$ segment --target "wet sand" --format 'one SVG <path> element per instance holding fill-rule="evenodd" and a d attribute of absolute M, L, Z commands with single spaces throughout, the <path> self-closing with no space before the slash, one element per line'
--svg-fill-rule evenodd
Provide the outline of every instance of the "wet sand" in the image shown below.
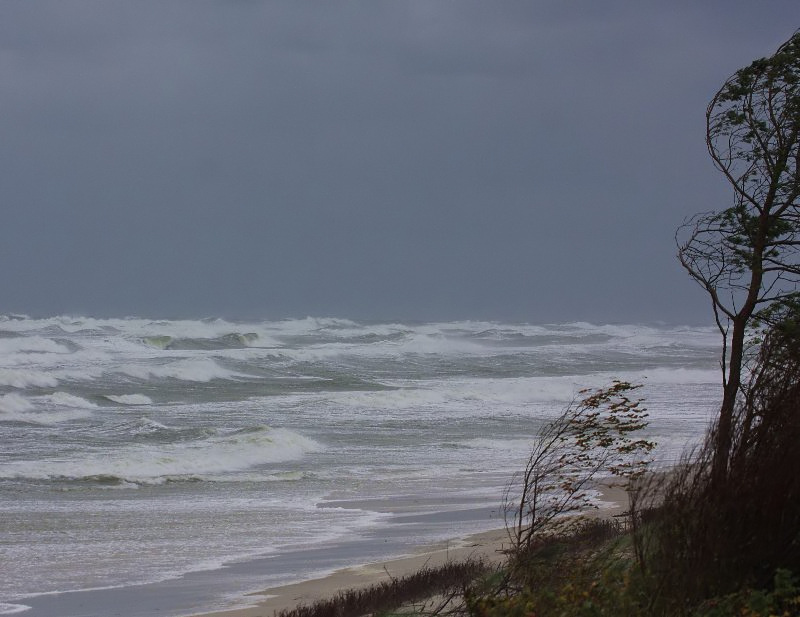
<path fill-rule="evenodd" d="M 460 540 L 429 547 L 414 555 L 406 557 L 338 570 L 326 577 L 273 588 L 251 596 L 259 603 L 254 607 L 205 613 L 204 617 L 271 617 L 275 611 L 292 608 L 301 604 L 307 605 L 319 600 L 331 597 L 341 590 L 363 587 L 413 573 L 426 566 L 434 567 L 452 561 L 462 561 L 472 557 L 482 557 L 496 563 L 504 560 L 504 551 L 509 545 L 509 539 L 505 528 L 473 535 Z"/>

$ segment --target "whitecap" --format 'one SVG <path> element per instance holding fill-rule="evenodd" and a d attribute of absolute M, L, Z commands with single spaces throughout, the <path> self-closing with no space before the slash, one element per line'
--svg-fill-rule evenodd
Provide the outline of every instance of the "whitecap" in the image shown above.
<path fill-rule="evenodd" d="M 152 433 L 171 429 L 169 427 L 161 423 L 146 417 L 141 417 L 136 423 L 133 432 L 138 433 Z"/>
<path fill-rule="evenodd" d="M 6 603 L 0 602 L 0 614 L 5 615 L 10 614 L 14 614 L 26 611 L 31 609 L 31 607 L 26 605 Z"/>
<path fill-rule="evenodd" d="M 55 392 L 55 393 L 38 397 L 37 399 L 54 405 L 70 407 L 76 408 L 93 409 L 97 407 L 95 403 L 74 395 L 64 392 Z"/>
<path fill-rule="evenodd" d="M 50 425 L 84 418 L 91 415 L 91 410 L 83 405 L 69 405 L 67 410 L 51 411 L 38 410 L 32 401 L 14 392 L 0 397 L 0 420 L 7 421 L 16 421 L 44 425 Z M 87 401 L 64 393 L 60 393 L 67 397 L 81 401 L 87 405 L 93 405 Z M 37 397 L 38 400 L 45 397 Z"/>
<path fill-rule="evenodd" d="M 105 398 L 113 402 L 125 405 L 147 405 L 152 404 L 153 401 L 147 396 L 142 394 L 125 394 L 121 395 L 106 395 Z"/>
<path fill-rule="evenodd" d="M 38 387 L 54 387 L 58 384 L 58 380 L 50 374 L 40 371 L 24 369 L 8 369 L 0 368 L 0 385 L 9 386 L 17 388 Z"/>
<path fill-rule="evenodd" d="M 52 353 L 63 354 L 70 353 L 71 350 L 65 346 L 51 339 L 38 336 L 32 336 L 28 337 L 19 337 L 0 339 L 0 354 L 33 353 Z"/>

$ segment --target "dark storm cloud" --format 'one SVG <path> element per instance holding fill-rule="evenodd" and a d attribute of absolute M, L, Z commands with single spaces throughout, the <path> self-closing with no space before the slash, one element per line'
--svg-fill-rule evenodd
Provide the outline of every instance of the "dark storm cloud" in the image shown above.
<path fill-rule="evenodd" d="M 0 3 L 0 153 L 3 224 L 0 230 L 0 312 L 262 316 L 317 314 L 379 318 L 487 318 L 529 320 L 705 320 L 705 300 L 680 271 L 673 258 L 672 231 L 688 213 L 727 205 L 727 190 L 708 161 L 703 142 L 703 114 L 706 102 L 730 72 L 771 51 L 793 32 L 794 3 L 699 3 L 394 1 L 334 2 L 30 2 Z"/>

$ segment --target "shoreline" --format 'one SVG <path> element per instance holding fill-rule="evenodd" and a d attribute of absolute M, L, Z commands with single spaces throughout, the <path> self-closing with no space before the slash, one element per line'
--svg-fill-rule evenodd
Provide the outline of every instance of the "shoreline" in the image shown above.
<path fill-rule="evenodd" d="M 310 605 L 317 601 L 332 597 L 341 591 L 361 588 L 414 573 L 426 566 L 436 567 L 451 561 L 462 561 L 472 557 L 481 558 L 492 564 L 499 564 L 505 560 L 505 552 L 511 544 L 507 529 L 503 527 L 419 547 L 409 555 L 338 569 L 324 576 L 273 587 L 250 593 L 244 597 L 258 598 L 251 606 L 191 613 L 184 617 L 272 617 L 277 611 L 290 610 L 301 605 Z M 582 514 L 591 517 L 610 517 L 621 514 L 627 507 L 627 494 L 620 488 L 603 484 L 596 488 L 600 493 L 598 509 Z"/>
<path fill-rule="evenodd" d="M 253 606 L 194 613 L 188 617 L 269 617 L 278 611 L 294 608 L 299 605 L 307 605 L 331 597 L 344 590 L 365 587 L 394 578 L 399 578 L 417 571 L 426 566 L 435 567 L 451 561 L 462 561 L 472 557 L 482 557 L 492 564 L 504 560 L 504 550 L 511 545 L 505 527 L 494 530 L 472 534 L 460 539 L 446 541 L 424 547 L 410 555 L 339 569 L 325 576 L 274 587 L 248 594 L 247 597 L 258 598 Z"/>
<path fill-rule="evenodd" d="M 387 563 L 396 558 L 413 556 L 416 550 L 455 549 L 455 538 L 469 536 L 470 530 L 459 533 L 459 529 L 471 527 L 479 532 L 500 526 L 497 508 L 487 504 L 437 498 L 431 495 L 411 494 L 401 498 L 391 497 L 361 500 L 334 500 L 325 502 L 327 506 L 368 510 L 390 514 L 385 523 L 330 542 L 290 546 L 285 549 L 253 558 L 228 562 L 216 568 L 192 571 L 175 578 L 139 584 L 39 594 L 10 598 L 5 602 L 27 609 L 18 613 L 30 617 L 85 617 L 89 615 L 114 615 L 118 617 L 151 617 L 158 615 L 177 617 L 234 610 L 255 606 L 263 589 L 277 588 L 310 580 L 319 581 L 341 570 L 358 569 L 362 564 Z M 443 507 L 431 513 L 430 506 L 435 502 Z"/>

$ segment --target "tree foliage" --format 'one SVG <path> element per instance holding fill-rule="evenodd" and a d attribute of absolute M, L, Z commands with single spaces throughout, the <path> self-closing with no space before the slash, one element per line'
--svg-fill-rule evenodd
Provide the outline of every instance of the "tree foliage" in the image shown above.
<path fill-rule="evenodd" d="M 686 221 L 676 235 L 680 263 L 710 296 L 717 324 L 723 336 L 723 399 L 718 426 L 716 467 L 718 476 L 727 472 L 722 466 L 730 449 L 733 411 L 740 390 L 747 331 L 755 323 L 772 322 L 783 306 L 799 303 L 798 284 L 800 280 L 800 146 L 800 34 L 799 30 L 770 57 L 758 60 L 731 76 L 712 99 L 707 109 L 707 147 L 715 166 L 724 176 L 733 189 L 733 205 L 723 210 L 699 214 Z"/>
<path fill-rule="evenodd" d="M 529 550 L 537 535 L 553 528 L 565 515 L 583 510 L 592 505 L 590 490 L 599 478 L 614 477 L 623 486 L 642 475 L 651 461 L 650 454 L 656 443 L 637 437 L 636 433 L 647 425 L 647 413 L 640 399 L 631 398 L 632 392 L 642 386 L 615 380 L 611 386 L 594 391 L 581 390 L 582 400 L 568 406 L 559 417 L 545 425 L 539 434 L 524 471 L 510 486 L 506 496 L 506 511 L 509 518 L 509 528 L 515 548 L 520 551 Z"/>

